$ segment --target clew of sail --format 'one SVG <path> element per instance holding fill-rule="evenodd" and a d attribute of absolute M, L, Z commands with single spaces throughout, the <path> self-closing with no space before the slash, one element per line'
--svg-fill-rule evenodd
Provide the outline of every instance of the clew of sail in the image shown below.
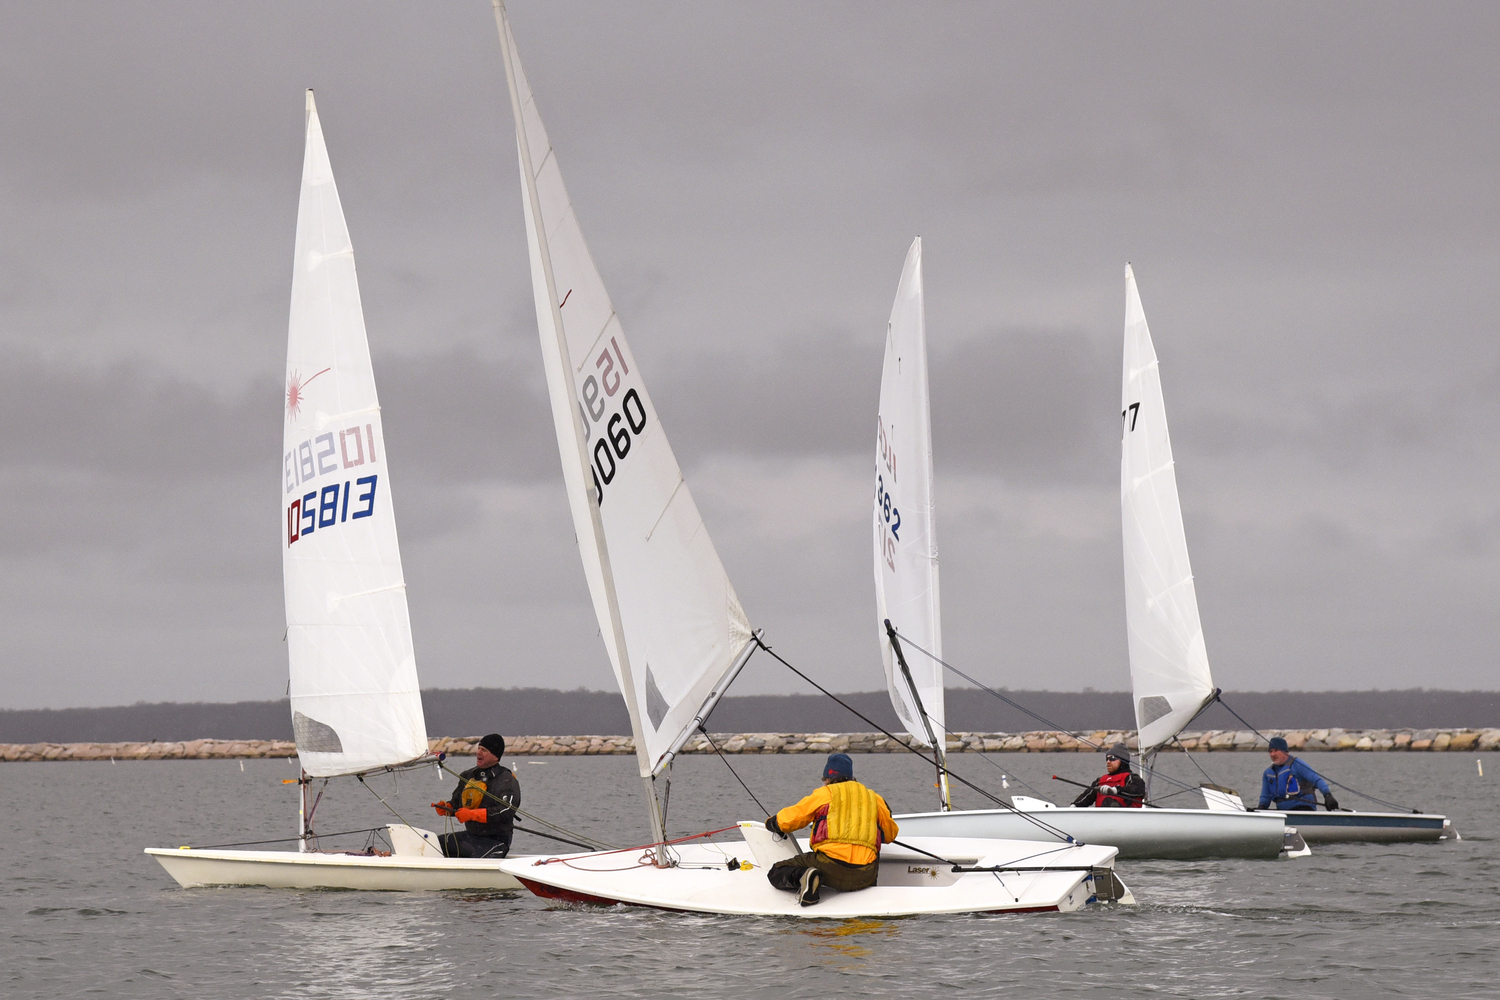
<path fill-rule="evenodd" d="M 428 750 L 377 398 L 351 244 L 311 91 L 307 95 L 306 146 L 297 226 L 287 355 L 281 522 L 291 705 L 297 747 L 305 772 L 320 777 L 361 772 L 418 758 Z"/>
<path fill-rule="evenodd" d="M 642 776 L 658 770 L 694 731 L 699 718 L 750 653 L 753 634 L 681 473 L 603 283 L 588 250 L 521 64 L 503 8 L 496 4 L 516 129 L 535 302 L 545 369 L 567 493 L 585 573 L 607 651 L 631 719 Z"/>
<path fill-rule="evenodd" d="M 882 658 L 892 704 L 903 725 L 916 742 L 929 746 L 927 722 L 936 735 L 944 732 L 944 669 L 935 657 L 942 657 L 938 564 L 934 519 L 932 448 L 920 236 L 909 248 L 888 324 L 877 426 L 873 528 L 877 623 Z M 888 620 L 909 641 L 905 658 L 912 684 L 904 676 L 884 624 Z M 911 643 L 933 653 L 931 657 L 910 650 Z M 913 702 L 913 686 L 922 704 Z"/>
<path fill-rule="evenodd" d="M 1127 290 L 1122 391 L 1122 435 L 1121 494 L 1128 646 L 1140 746 L 1146 752 L 1171 739 L 1216 696 L 1201 627 L 1181 514 L 1157 360 L 1131 267 L 1126 265 Z"/>

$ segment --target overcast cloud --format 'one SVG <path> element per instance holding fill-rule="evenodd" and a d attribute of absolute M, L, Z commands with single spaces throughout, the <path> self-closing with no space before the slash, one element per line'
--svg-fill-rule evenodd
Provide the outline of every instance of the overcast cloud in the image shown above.
<path fill-rule="evenodd" d="M 866 506 L 883 331 L 907 243 L 924 236 L 946 648 L 968 672 L 1010 687 L 1119 689 L 1128 685 L 1118 507 L 1119 374 L 1124 262 L 1133 261 L 1161 362 L 1188 538 L 1215 680 L 1228 689 L 1412 687 L 1495 688 L 1500 626 L 1500 182 L 1500 9 L 1491 4 L 558 4 L 513 0 L 513 29 L 583 226 L 696 498 L 747 611 L 781 653 L 845 691 L 879 686 Z M 0 531 L 1 707 L 280 697 L 287 685 L 276 506 L 281 388 L 306 86 L 314 87 L 352 234 L 382 400 L 421 677 L 425 686 L 612 686 L 565 508 L 536 340 L 509 108 L 489 4 L 6 4 L 0 11 Z M 794 679 L 757 664 L 739 682 L 745 692 L 799 690 Z"/>

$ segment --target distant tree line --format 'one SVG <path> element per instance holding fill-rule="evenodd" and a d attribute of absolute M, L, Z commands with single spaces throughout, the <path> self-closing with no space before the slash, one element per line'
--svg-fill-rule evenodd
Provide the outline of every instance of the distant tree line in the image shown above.
<path fill-rule="evenodd" d="M 0 710 L 0 743 L 66 742 L 173 741 L 201 738 L 240 739 L 292 739 L 288 700 L 226 703 L 149 703 L 103 708 Z M 1224 700 L 1250 724 L 1258 728 L 1315 728 L 1482 727 L 1500 725 L 1500 692 L 1413 691 L 1277 692 L 1225 693 Z M 422 698 L 428 731 L 432 736 L 478 735 L 492 731 L 526 735 L 629 734 L 629 720 L 619 696 L 611 691 L 473 688 L 425 690 Z M 1023 731 L 1056 727 L 1068 730 L 1127 729 L 1135 727 L 1130 694 L 1122 692 L 1005 691 L 1006 696 L 1047 721 L 1041 721 L 977 690 L 953 689 L 947 693 L 947 726 L 954 731 Z M 822 695 L 751 695 L 725 698 L 713 714 L 708 727 L 715 732 L 828 732 L 869 731 L 875 727 Z M 845 703 L 883 728 L 894 730 L 898 724 L 885 692 L 840 694 Z M 1194 729 L 1245 729 L 1222 705 L 1214 705 L 1193 724 Z"/>

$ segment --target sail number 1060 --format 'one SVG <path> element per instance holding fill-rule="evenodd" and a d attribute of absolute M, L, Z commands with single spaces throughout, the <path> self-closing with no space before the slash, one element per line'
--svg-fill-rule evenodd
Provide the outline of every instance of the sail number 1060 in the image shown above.
<path fill-rule="evenodd" d="M 637 389 L 633 387 L 621 392 L 624 376 L 631 372 L 614 337 L 608 343 L 594 360 L 595 371 L 584 380 L 580 389 L 580 407 L 591 436 L 598 433 L 589 450 L 590 464 L 598 501 L 602 507 L 605 487 L 611 483 L 631 450 L 633 437 L 638 437 L 646 428 L 648 422 L 646 409 Z M 619 408 L 611 410 L 611 400 L 617 399 Z"/>

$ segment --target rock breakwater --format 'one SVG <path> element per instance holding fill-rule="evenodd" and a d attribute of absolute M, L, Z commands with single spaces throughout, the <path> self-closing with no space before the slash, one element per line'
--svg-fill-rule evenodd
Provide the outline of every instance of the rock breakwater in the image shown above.
<path fill-rule="evenodd" d="M 181 742 L 0 744 L 0 760 L 21 762 L 63 761 L 290 758 L 297 754 L 291 741 L 237 741 L 201 739 Z M 1500 749 L 1500 728 L 1479 729 L 1271 730 L 1265 734 L 1283 736 L 1294 751 L 1409 752 L 1489 751 Z M 742 733 L 712 735 L 712 743 L 700 734 L 687 741 L 682 752 L 691 754 L 712 753 L 715 747 L 728 754 L 907 753 L 903 745 L 879 733 Z M 1096 752 L 1097 748 L 1122 741 L 1135 750 L 1137 743 L 1134 732 L 1097 730 L 1092 732 L 950 733 L 947 739 L 948 753 Z M 507 739 L 507 757 L 563 755 L 627 755 L 636 752 L 631 736 L 583 736 L 516 736 Z M 1192 752 L 1263 751 L 1265 743 L 1250 731 L 1185 732 L 1179 737 L 1183 748 Z M 472 755 L 479 736 L 437 738 L 430 741 L 431 752 L 462 756 Z"/>

